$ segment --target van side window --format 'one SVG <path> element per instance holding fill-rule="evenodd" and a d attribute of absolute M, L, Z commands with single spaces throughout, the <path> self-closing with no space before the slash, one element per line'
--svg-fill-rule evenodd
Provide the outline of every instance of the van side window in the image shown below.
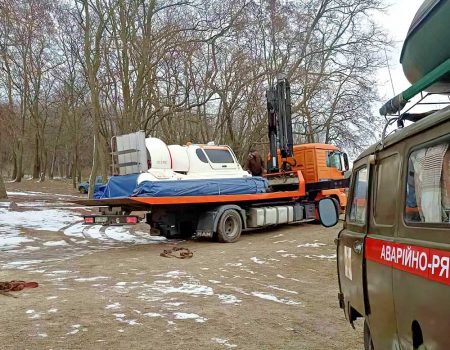
<path fill-rule="evenodd" d="M 393 200 L 394 194 L 398 194 L 398 178 L 400 161 L 397 154 L 393 154 L 377 161 L 377 169 L 375 174 L 376 180 L 375 179 L 376 187 L 374 193 L 373 212 L 374 220 L 377 225 L 391 226 L 394 225 L 397 217 L 397 200 Z"/>
<path fill-rule="evenodd" d="M 366 224 L 367 197 L 368 187 L 368 173 L 366 167 L 359 170 L 356 175 L 355 178 L 354 192 L 353 193 L 350 213 L 349 220 L 356 223 L 361 224 Z"/>
<path fill-rule="evenodd" d="M 411 153 L 408 163 L 406 194 L 405 220 L 408 222 L 419 223 L 449 223 L 450 213 L 450 144 L 447 142 L 436 145 L 422 148 Z"/>

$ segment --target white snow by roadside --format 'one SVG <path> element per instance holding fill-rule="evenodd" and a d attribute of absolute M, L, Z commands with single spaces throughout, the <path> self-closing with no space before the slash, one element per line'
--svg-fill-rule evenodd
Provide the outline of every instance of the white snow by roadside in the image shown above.
<path fill-rule="evenodd" d="M 180 320 L 185 320 L 192 319 L 199 323 L 203 323 L 207 321 L 209 319 L 200 316 L 194 313 L 187 313 L 179 312 L 175 312 L 174 315 L 175 319 Z"/>
<path fill-rule="evenodd" d="M 80 220 L 80 215 L 72 213 L 68 211 L 57 209 L 34 210 L 18 211 L 14 211 L 4 208 L 0 208 L 0 221 L 2 227 L 1 231 L 6 232 L 11 229 L 13 230 L 22 227 L 37 230 L 42 230 L 55 232 L 60 230 L 70 224 Z"/>
<path fill-rule="evenodd" d="M 280 299 L 277 297 L 273 295 L 267 293 L 259 292 L 251 292 L 252 295 L 262 299 L 284 304 L 289 305 L 299 305 L 300 303 L 301 302 L 297 302 L 287 299 Z"/>

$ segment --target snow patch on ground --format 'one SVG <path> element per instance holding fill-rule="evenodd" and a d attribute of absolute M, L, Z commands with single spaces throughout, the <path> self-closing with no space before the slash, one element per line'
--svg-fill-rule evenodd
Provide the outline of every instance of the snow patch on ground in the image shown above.
<path fill-rule="evenodd" d="M 265 261 L 261 260 L 256 257 L 253 257 L 249 259 L 258 264 L 265 264 Z"/>
<path fill-rule="evenodd" d="M 97 277 L 83 278 L 76 278 L 75 281 L 80 282 L 88 282 L 102 280 L 108 279 L 111 277 L 101 276 L 95 276 Z"/>
<path fill-rule="evenodd" d="M 23 261 L 19 261 L 9 262 L 6 266 L 6 267 L 10 267 L 12 266 L 20 269 L 20 267 L 24 268 L 28 268 L 30 266 L 28 265 L 39 264 L 43 262 L 43 260 L 25 260 Z"/>
<path fill-rule="evenodd" d="M 156 275 L 154 275 L 158 277 L 173 278 L 179 278 L 186 275 L 186 272 L 182 271 L 174 270 L 175 271 L 170 271 L 166 273 Z"/>
<path fill-rule="evenodd" d="M 174 315 L 175 319 L 180 320 L 184 320 L 193 319 L 197 322 L 199 323 L 203 323 L 207 321 L 209 319 L 200 316 L 194 313 L 188 313 L 176 312 L 172 315 Z"/>
<path fill-rule="evenodd" d="M 165 305 L 173 306 L 177 307 L 182 305 L 186 303 L 183 302 L 166 302 Z"/>
<path fill-rule="evenodd" d="M 116 320 L 123 323 L 127 323 L 127 324 L 132 326 L 135 325 L 139 325 L 142 323 L 138 323 L 135 319 L 130 319 L 132 320 L 125 319 L 126 315 L 124 314 L 120 314 L 118 313 L 113 315 L 116 316 Z"/>
<path fill-rule="evenodd" d="M 72 330 L 65 334 L 69 335 L 73 335 L 78 333 L 80 329 L 81 325 L 77 324 L 71 326 Z"/>
<path fill-rule="evenodd" d="M 331 260 L 335 260 L 337 256 L 336 254 L 333 254 L 329 255 L 305 255 L 306 258 L 314 259 Z"/>
<path fill-rule="evenodd" d="M 287 240 L 282 240 L 273 242 L 275 244 L 284 243 L 289 241 Z"/>
<path fill-rule="evenodd" d="M 190 283 L 183 283 L 179 286 L 153 285 L 149 286 L 154 290 L 164 294 L 179 293 L 191 295 L 208 295 L 206 296 L 214 295 L 213 289 L 210 287 L 198 284 Z"/>
<path fill-rule="evenodd" d="M 109 238 L 113 239 L 113 240 L 131 243 L 145 243 L 146 241 L 147 240 L 139 239 L 138 237 L 128 234 L 129 230 L 127 228 L 118 226 L 120 227 L 107 227 L 105 231 L 105 235 Z"/>
<path fill-rule="evenodd" d="M 235 344 L 231 344 L 230 345 L 229 340 L 220 338 L 211 338 L 212 341 L 216 343 L 224 346 L 230 348 L 235 348 L 238 346 Z"/>
<path fill-rule="evenodd" d="M 241 263 L 226 263 L 225 266 L 240 267 L 244 264 Z"/>
<path fill-rule="evenodd" d="M 121 305 L 119 302 L 115 302 L 117 303 L 110 304 L 105 307 L 105 309 L 110 309 L 115 310 L 120 309 Z"/>
<path fill-rule="evenodd" d="M 298 305 L 301 303 L 287 299 L 280 299 L 277 297 L 273 295 L 267 293 L 261 292 L 251 292 L 252 295 L 262 299 L 284 304 L 289 305 Z"/>
<path fill-rule="evenodd" d="M 316 248 L 327 245 L 323 243 L 314 242 L 316 243 L 309 243 L 297 245 L 297 247 L 307 247 Z"/>
<path fill-rule="evenodd" d="M 218 297 L 222 304 L 237 304 L 243 302 L 235 296 L 233 295 L 222 294 L 218 294 Z"/>
<path fill-rule="evenodd" d="M 0 250 L 9 250 L 14 249 L 18 247 L 23 243 L 33 242 L 34 240 L 21 236 L 20 236 L 15 232 L 14 232 L 10 234 L 0 234 Z"/>
<path fill-rule="evenodd" d="M 3 230 L 14 229 L 21 227 L 30 229 L 56 232 L 69 225 L 70 224 L 80 220 L 79 215 L 65 210 L 55 209 L 36 210 L 14 211 L 0 207 L 0 223 L 1 221 Z"/>
<path fill-rule="evenodd" d="M 270 285 L 267 287 L 275 290 L 281 291 L 292 294 L 298 294 L 298 292 L 285 289 L 281 288 L 277 286 Z"/>
<path fill-rule="evenodd" d="M 52 246 L 50 247 L 59 246 L 66 246 L 69 244 L 66 241 L 62 240 L 58 241 L 52 241 L 44 242 L 43 245 L 46 246 Z"/>
<path fill-rule="evenodd" d="M 145 313 L 142 315 L 153 318 L 157 317 L 161 317 L 161 318 L 164 316 L 158 313 L 148 312 L 149 313 Z"/>

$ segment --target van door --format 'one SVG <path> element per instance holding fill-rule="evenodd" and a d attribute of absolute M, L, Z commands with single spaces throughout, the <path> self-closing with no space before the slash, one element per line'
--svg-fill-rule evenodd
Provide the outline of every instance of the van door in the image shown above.
<path fill-rule="evenodd" d="M 366 284 L 366 318 L 371 335 L 373 344 L 375 349 L 396 349 L 397 340 L 396 318 L 393 293 L 393 275 L 391 261 L 395 254 L 393 244 L 398 226 L 399 214 L 399 204 L 398 197 L 400 185 L 400 167 L 402 158 L 395 147 L 378 153 L 372 179 L 371 198 L 368 232 L 364 245 Z"/>
<path fill-rule="evenodd" d="M 450 140 L 447 135 L 440 139 L 438 137 L 449 133 L 450 121 L 446 127 L 435 128 L 427 133 L 423 133 L 409 142 L 408 147 L 412 149 L 405 161 L 401 201 L 403 215 L 395 245 L 397 252 L 396 260 L 392 258 L 394 295 L 399 340 L 403 349 L 449 349 L 450 311 Z M 438 139 L 434 142 L 417 146 L 418 141 L 427 140 Z"/>
<path fill-rule="evenodd" d="M 355 164 L 356 169 L 353 173 L 352 178 L 352 184 L 350 192 L 351 202 L 351 206 L 347 213 L 346 222 L 343 230 L 339 233 L 338 242 L 337 255 L 341 305 L 344 309 L 347 318 L 351 323 L 356 317 L 365 315 L 365 307 L 363 283 L 364 279 L 363 275 L 364 271 L 363 267 L 364 255 L 363 249 L 364 241 L 367 231 L 367 218 L 369 191 L 369 171 L 365 162 L 358 169 L 358 164 Z"/>

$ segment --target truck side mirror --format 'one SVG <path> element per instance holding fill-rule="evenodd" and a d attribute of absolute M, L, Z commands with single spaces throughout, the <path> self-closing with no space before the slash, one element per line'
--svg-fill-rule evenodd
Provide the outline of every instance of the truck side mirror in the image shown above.
<path fill-rule="evenodd" d="M 345 153 L 343 153 L 344 167 L 345 171 L 348 171 L 349 169 L 349 162 L 348 155 Z"/>
<path fill-rule="evenodd" d="M 339 213 L 338 206 L 335 200 L 331 198 L 322 198 L 318 203 L 318 210 L 319 220 L 321 224 L 325 227 L 330 227 L 334 226 L 338 223 L 339 219 Z"/>

